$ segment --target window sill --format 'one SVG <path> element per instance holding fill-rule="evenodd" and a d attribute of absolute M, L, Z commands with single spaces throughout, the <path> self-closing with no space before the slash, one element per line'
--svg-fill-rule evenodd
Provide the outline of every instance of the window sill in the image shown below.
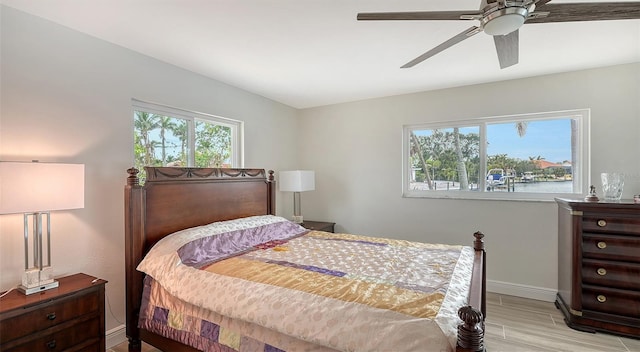
<path fill-rule="evenodd" d="M 432 191 L 427 194 L 423 192 L 410 192 L 403 192 L 402 198 L 442 199 L 463 200 L 501 201 L 522 202 L 535 202 L 550 203 L 555 202 L 555 198 L 581 199 L 585 198 L 583 194 L 568 193 L 547 193 L 543 194 L 527 193 L 519 193 L 517 194 L 505 192 L 483 192 L 479 193 L 467 192 L 463 192 L 466 194 L 458 194 L 453 192 L 439 191 Z"/>

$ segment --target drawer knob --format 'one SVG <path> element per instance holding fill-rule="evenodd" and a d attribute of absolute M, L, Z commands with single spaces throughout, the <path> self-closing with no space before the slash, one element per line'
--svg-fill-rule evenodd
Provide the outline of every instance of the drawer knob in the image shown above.
<path fill-rule="evenodd" d="M 605 268 L 598 268 L 597 270 L 597 274 L 601 276 L 605 276 L 607 273 L 607 272 Z"/>
<path fill-rule="evenodd" d="M 601 249 L 605 249 L 607 246 L 606 242 L 602 241 L 601 241 L 597 243 L 597 247 Z"/>
<path fill-rule="evenodd" d="M 56 341 L 54 340 L 47 342 L 46 345 L 48 349 L 55 349 L 56 347 Z"/>
<path fill-rule="evenodd" d="M 604 227 L 608 224 L 607 223 L 605 220 L 601 219 L 597 221 L 597 225 L 600 227 Z"/>
<path fill-rule="evenodd" d="M 607 298 L 606 300 L 606 296 L 602 295 L 598 295 L 597 298 L 598 302 L 602 303 L 606 302 Z"/>
<path fill-rule="evenodd" d="M 51 321 L 55 320 L 56 318 L 56 316 L 55 312 L 54 312 L 47 314 L 47 319 Z"/>

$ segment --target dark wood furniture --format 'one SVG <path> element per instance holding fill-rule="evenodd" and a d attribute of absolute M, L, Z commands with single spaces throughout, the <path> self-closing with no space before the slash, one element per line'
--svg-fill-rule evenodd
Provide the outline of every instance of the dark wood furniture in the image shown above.
<path fill-rule="evenodd" d="M 60 287 L 27 296 L 17 291 L 13 291 L 0 299 L 0 351 L 23 351 L 27 352 L 48 351 L 105 351 L 105 287 L 106 281 L 84 274 L 76 274 L 58 279 Z"/>
<path fill-rule="evenodd" d="M 589 202 L 578 200 L 556 199 L 558 206 L 558 259 L 559 263 L 558 284 L 558 292 L 555 304 L 564 314 L 567 325 L 575 329 L 590 332 L 601 331 L 640 339 L 640 204 L 635 204 L 631 201 L 623 201 L 615 203 L 599 202 Z"/>
<path fill-rule="evenodd" d="M 305 220 L 304 222 L 300 224 L 302 226 L 307 229 L 312 230 L 329 232 L 333 233 L 334 229 L 335 223 L 331 222 L 327 222 L 315 221 Z"/>
<path fill-rule="evenodd" d="M 126 330 L 130 351 L 140 351 L 142 341 L 167 351 L 196 351 L 195 349 L 137 327 L 143 287 L 143 274 L 135 269 L 151 247 L 162 238 L 176 231 L 213 222 L 258 215 L 275 214 L 275 184 L 273 171 L 266 172 L 262 169 L 175 168 L 171 167 L 145 167 L 147 178 L 144 186 L 139 185 L 136 168 L 129 168 L 125 194 L 126 304 Z M 486 268 L 483 235 L 479 232 L 474 235 L 475 260 L 468 307 L 461 308 L 459 314 L 465 323 L 460 325 L 458 335 L 458 351 L 484 351 L 483 333 L 486 308 Z"/>

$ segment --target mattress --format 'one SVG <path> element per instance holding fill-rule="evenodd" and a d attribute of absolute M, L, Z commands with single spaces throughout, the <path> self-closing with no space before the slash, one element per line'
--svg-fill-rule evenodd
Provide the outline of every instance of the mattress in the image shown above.
<path fill-rule="evenodd" d="M 206 351 L 413 351 L 417 350 L 454 351 L 458 308 L 467 304 L 474 252 L 471 247 L 421 243 L 348 234 L 338 234 L 307 230 L 283 218 L 269 215 L 220 222 L 181 231 L 166 237 L 155 245 L 139 265 L 138 270 L 147 274 L 140 318 L 140 327 Z"/>

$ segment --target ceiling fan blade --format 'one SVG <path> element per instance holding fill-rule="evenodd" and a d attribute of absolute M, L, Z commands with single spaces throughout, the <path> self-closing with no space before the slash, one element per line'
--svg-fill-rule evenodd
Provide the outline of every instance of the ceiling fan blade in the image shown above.
<path fill-rule="evenodd" d="M 416 58 L 405 64 L 400 68 L 409 68 L 414 66 L 419 63 L 456 44 L 482 31 L 482 29 L 476 26 L 473 26 L 439 45 Z"/>
<path fill-rule="evenodd" d="M 420 12 L 392 12 L 370 13 L 358 13 L 357 20 L 460 20 L 462 16 L 472 17 L 471 19 L 475 18 L 475 16 L 482 16 L 482 12 L 475 10 L 468 11 L 442 11 Z"/>
<path fill-rule="evenodd" d="M 547 3 L 552 0 L 537 0 L 539 1 L 535 1 L 535 3 L 536 7 L 541 6 Z"/>
<path fill-rule="evenodd" d="M 501 69 L 517 64 L 519 59 L 519 32 L 520 31 L 516 30 L 506 35 L 499 35 L 493 36 L 500 65 Z"/>
<path fill-rule="evenodd" d="M 602 2 L 580 3 L 567 3 L 555 4 L 553 3 L 537 5 L 536 12 L 549 12 L 548 16 L 528 19 L 525 23 L 538 23 L 561 22 L 584 21 L 614 20 L 633 19 L 640 19 L 640 2 L 637 1 L 633 2 Z"/>

